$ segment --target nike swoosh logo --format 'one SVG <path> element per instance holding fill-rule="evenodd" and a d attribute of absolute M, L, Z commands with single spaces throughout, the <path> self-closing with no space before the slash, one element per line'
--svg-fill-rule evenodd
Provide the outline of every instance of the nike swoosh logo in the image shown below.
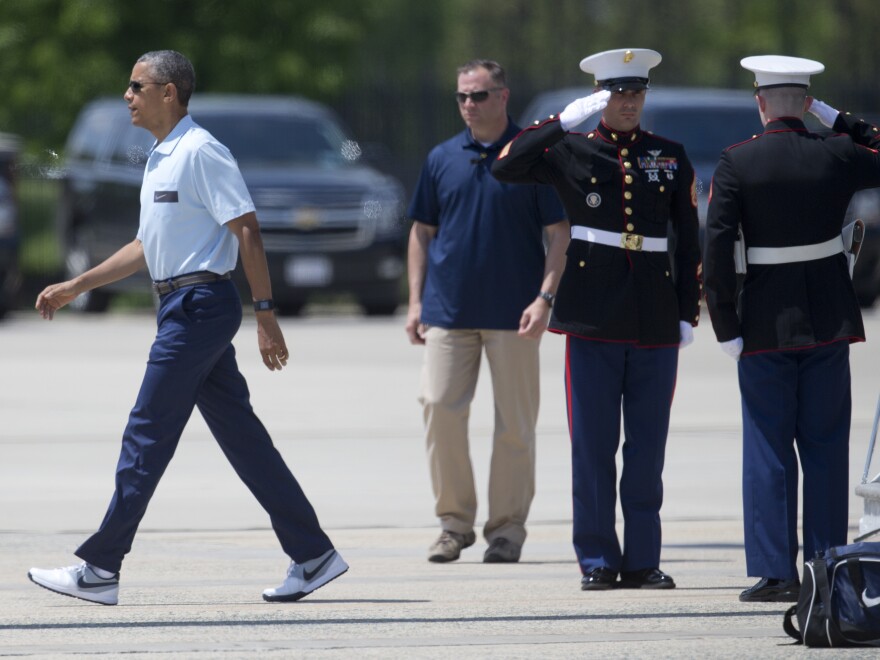
<path fill-rule="evenodd" d="M 334 551 L 312 571 L 308 571 L 304 569 L 303 577 L 306 581 L 310 581 L 335 557 L 336 553 Z"/>
<path fill-rule="evenodd" d="M 86 582 L 81 574 L 77 580 L 77 586 L 83 589 L 87 589 L 94 590 L 105 588 L 111 588 L 116 586 L 116 582 L 106 583 L 108 582 L 94 583 Z"/>
<path fill-rule="evenodd" d="M 862 600 L 865 605 L 870 608 L 875 606 L 880 605 L 880 596 L 872 598 L 868 596 L 867 587 L 862 594 Z"/>

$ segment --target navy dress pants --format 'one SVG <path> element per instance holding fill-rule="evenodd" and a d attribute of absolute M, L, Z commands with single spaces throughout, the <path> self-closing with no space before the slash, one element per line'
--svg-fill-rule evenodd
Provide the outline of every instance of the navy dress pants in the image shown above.
<path fill-rule="evenodd" d="M 849 436 L 851 413 L 849 345 L 845 340 L 813 349 L 773 352 L 742 356 L 738 366 L 743 418 L 743 485 L 744 533 L 748 576 L 788 579 L 798 578 L 798 458 L 803 472 L 803 558 L 808 561 L 819 551 L 847 543 Z"/>
<path fill-rule="evenodd" d="M 198 407 L 218 444 L 237 473 L 269 515 L 273 527 L 284 551 L 297 563 L 319 556 L 334 546 L 321 529 L 314 510 L 250 406 L 248 387 L 237 366 L 232 340 L 239 327 L 242 313 L 237 291 L 231 280 L 183 288 L 163 296 L 159 306 L 157 335 L 151 349 L 144 379 L 122 439 L 122 448 L 117 468 L 115 492 L 99 530 L 77 549 L 76 554 L 90 564 L 109 571 L 118 571 L 125 555 L 129 552 L 137 529 L 153 493 L 175 451 L 182 432 L 194 408 Z"/>
<path fill-rule="evenodd" d="M 605 567 L 617 572 L 659 567 L 661 540 L 660 510 L 663 497 L 662 474 L 671 405 L 675 386 L 679 347 L 639 348 L 629 343 L 609 343 L 568 336 L 566 351 L 566 390 L 572 450 L 573 490 L 573 543 L 582 573 L 586 574 L 596 568 Z M 624 522 L 623 551 L 615 530 L 617 483 L 616 456 L 620 441 L 621 409 L 624 423 L 623 463 L 620 484 L 620 499 Z"/>

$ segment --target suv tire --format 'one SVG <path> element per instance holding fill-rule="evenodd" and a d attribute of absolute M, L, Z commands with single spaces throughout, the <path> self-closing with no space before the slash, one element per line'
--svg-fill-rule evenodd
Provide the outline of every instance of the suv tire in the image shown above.
<path fill-rule="evenodd" d="M 75 239 L 67 252 L 64 269 L 66 280 L 74 278 L 89 270 L 93 266 L 87 250 L 83 247 L 81 241 Z M 84 293 L 73 300 L 69 305 L 71 309 L 80 312 L 94 313 L 105 312 L 109 306 L 111 295 L 103 290 L 96 289 Z"/>

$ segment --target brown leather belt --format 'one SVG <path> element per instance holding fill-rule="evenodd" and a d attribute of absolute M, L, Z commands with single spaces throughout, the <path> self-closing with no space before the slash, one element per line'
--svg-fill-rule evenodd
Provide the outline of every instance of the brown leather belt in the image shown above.
<path fill-rule="evenodd" d="M 221 275 L 207 271 L 203 271 L 183 275 L 160 281 L 154 281 L 152 285 L 154 292 L 161 296 L 169 293 L 184 287 L 191 286 L 198 284 L 222 281 L 231 279 L 231 273 L 226 273 Z"/>

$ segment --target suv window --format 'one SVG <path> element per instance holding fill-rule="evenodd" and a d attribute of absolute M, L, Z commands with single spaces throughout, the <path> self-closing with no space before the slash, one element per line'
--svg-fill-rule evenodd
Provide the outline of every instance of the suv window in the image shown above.
<path fill-rule="evenodd" d="M 99 111 L 83 114 L 72 132 L 67 145 L 67 153 L 68 157 L 80 160 L 99 160 L 106 150 L 111 139 L 113 131 L 107 129 L 117 125 L 116 118 L 117 112 L 109 111 Z"/>
<path fill-rule="evenodd" d="M 265 115 L 243 122 L 240 115 L 203 114 L 194 113 L 194 121 L 224 142 L 241 165 L 254 166 L 302 165 L 341 166 L 347 162 L 344 156 L 345 137 L 337 127 L 328 121 L 308 118 Z"/>
<path fill-rule="evenodd" d="M 644 128 L 654 131 L 666 138 L 683 143 L 691 160 L 717 160 L 725 148 L 751 138 L 756 132 L 760 132 L 761 126 L 757 111 L 751 108 L 713 108 L 709 110 L 702 109 L 676 109 L 650 111 L 646 108 L 643 122 Z"/>
<path fill-rule="evenodd" d="M 141 128 L 132 125 L 128 123 L 122 129 L 111 156 L 111 162 L 119 165 L 138 166 L 142 168 L 146 161 L 149 150 L 155 140 L 151 133 Z"/>

